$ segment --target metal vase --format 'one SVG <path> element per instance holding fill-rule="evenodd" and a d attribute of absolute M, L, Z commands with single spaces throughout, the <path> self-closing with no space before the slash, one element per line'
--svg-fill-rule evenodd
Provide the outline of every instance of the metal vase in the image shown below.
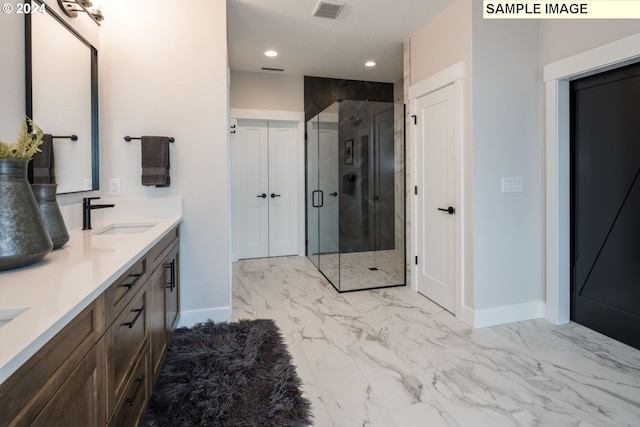
<path fill-rule="evenodd" d="M 27 177 L 27 171 L 28 159 L 18 159 L 0 158 L 0 271 L 27 266 L 40 260 L 52 250 L 53 243 L 48 233 L 29 183 Z"/>
<path fill-rule="evenodd" d="M 47 230 L 52 241 L 54 250 L 60 248 L 69 241 L 69 235 L 57 202 L 57 184 L 31 184 L 31 187 Z"/>

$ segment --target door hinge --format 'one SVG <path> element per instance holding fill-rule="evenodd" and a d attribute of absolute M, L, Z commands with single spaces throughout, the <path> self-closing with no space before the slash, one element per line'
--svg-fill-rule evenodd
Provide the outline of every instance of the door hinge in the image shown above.
<path fill-rule="evenodd" d="M 418 265 L 418 256 L 415 256 L 415 265 Z"/>
<path fill-rule="evenodd" d="M 414 186 L 414 194 L 417 195 L 418 193 L 418 187 L 416 186 Z"/>
<path fill-rule="evenodd" d="M 417 115 L 411 115 L 412 119 L 413 117 L 414 125 L 417 125 Z"/>

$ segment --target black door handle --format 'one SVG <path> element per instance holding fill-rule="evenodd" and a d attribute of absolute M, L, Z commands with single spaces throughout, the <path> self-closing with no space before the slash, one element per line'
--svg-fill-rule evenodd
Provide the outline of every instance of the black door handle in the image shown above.
<path fill-rule="evenodd" d="M 280 197 L 281 195 L 279 194 L 271 193 L 270 197 L 273 198 Z"/>
<path fill-rule="evenodd" d="M 263 199 L 267 197 L 267 196 L 264 192 L 263 194 L 256 196 L 259 198 L 263 198 Z"/>
<path fill-rule="evenodd" d="M 455 213 L 455 208 L 454 208 L 450 206 L 449 207 L 445 209 L 446 208 L 436 208 L 440 211 L 447 212 L 451 215 Z"/>
<path fill-rule="evenodd" d="M 329 194 L 332 196 L 337 197 L 338 193 L 336 192 L 334 192 Z"/>

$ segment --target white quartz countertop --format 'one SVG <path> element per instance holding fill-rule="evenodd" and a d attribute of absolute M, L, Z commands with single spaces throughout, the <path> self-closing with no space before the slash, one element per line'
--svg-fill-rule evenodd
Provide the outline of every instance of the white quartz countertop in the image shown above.
<path fill-rule="evenodd" d="M 143 218 L 114 222 L 118 224 L 155 224 L 151 228 L 141 233 L 101 235 L 95 233 L 112 222 L 95 222 L 92 230 L 70 230 L 70 241 L 65 246 L 50 253 L 40 262 L 24 268 L 0 272 L 0 385 L 4 381 L 95 299 L 112 283 L 139 259 L 181 221 L 181 215 L 167 218 Z M 22 308 L 28 308 L 9 322 L 2 321 L 2 314 L 12 317 L 10 308 L 17 312 Z"/>

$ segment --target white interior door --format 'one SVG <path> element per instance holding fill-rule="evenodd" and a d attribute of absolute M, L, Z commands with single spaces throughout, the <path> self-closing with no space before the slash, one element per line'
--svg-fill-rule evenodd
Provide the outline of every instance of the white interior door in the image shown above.
<path fill-rule="evenodd" d="M 291 123 L 269 122 L 269 129 L 269 256 L 276 256 L 295 255 L 297 251 L 297 193 L 298 189 L 297 170 L 297 123 Z"/>
<path fill-rule="evenodd" d="M 297 157 L 298 124 L 294 122 L 270 122 L 262 120 L 238 120 L 236 131 L 232 140 L 232 204 L 233 208 L 232 223 L 234 247 L 238 259 L 255 258 L 274 256 L 293 255 L 297 253 L 298 236 L 297 197 L 298 187 L 297 170 Z"/>
<path fill-rule="evenodd" d="M 417 99 L 417 167 L 416 176 L 418 187 L 418 193 L 416 197 L 417 237 L 417 285 L 418 291 L 455 315 L 456 280 L 455 273 L 455 127 L 454 90 L 451 85 Z"/>
<path fill-rule="evenodd" d="M 233 205 L 235 211 L 233 216 L 237 254 L 239 259 L 265 257 L 269 256 L 269 184 L 268 121 L 243 121 L 238 122 L 232 148 L 233 166 L 232 175 L 235 201 Z"/>

